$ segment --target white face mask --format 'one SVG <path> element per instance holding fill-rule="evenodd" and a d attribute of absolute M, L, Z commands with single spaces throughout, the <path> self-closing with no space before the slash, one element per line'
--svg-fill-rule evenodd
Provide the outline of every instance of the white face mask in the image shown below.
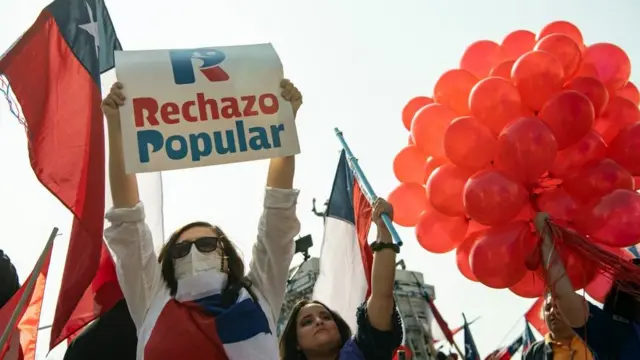
<path fill-rule="evenodd" d="M 175 261 L 175 275 L 178 282 L 178 286 L 177 293 L 175 297 L 177 301 L 188 301 L 196 299 L 221 292 L 226 285 L 228 277 L 223 271 L 223 259 L 221 255 L 215 251 L 208 253 L 201 253 L 193 246 L 188 255 Z"/>
<path fill-rule="evenodd" d="M 210 270 L 216 270 L 219 272 L 223 272 L 223 258 L 216 250 L 208 253 L 202 253 L 198 251 L 195 245 L 192 245 L 190 253 L 186 256 L 175 261 L 175 276 L 178 281 Z"/>

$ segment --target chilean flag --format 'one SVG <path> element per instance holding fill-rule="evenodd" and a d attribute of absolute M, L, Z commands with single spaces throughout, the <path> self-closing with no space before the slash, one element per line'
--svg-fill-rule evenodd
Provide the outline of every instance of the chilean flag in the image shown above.
<path fill-rule="evenodd" d="M 373 259 L 373 255 L 368 243 L 368 236 L 371 225 L 371 205 L 364 195 L 348 164 L 344 149 L 340 156 L 328 205 L 325 220 L 325 229 L 320 256 L 319 275 L 314 287 L 313 298 L 322 302 L 335 311 L 347 322 L 353 331 L 357 329 L 356 318 L 356 310 L 367 298 L 370 293 L 371 268 Z"/>
<path fill-rule="evenodd" d="M 105 210 L 111 206 L 103 198 L 108 188 L 105 171 L 106 166 L 103 116 L 101 110 L 101 75 L 114 67 L 114 51 L 122 48 L 103 0 L 55 0 L 44 9 L 31 27 L 0 58 L 0 75 L 4 75 L 8 81 L 0 80 L 0 91 L 10 100 L 12 91 L 19 104 L 11 103 L 10 108 L 27 129 L 31 166 L 39 181 L 73 213 L 74 217 L 64 271 L 51 332 L 50 344 L 51 348 L 69 338 L 98 316 L 108 310 L 122 298 L 111 256 L 103 243 L 104 218 Z M 147 205 L 147 219 L 156 240 L 164 239 L 162 221 L 162 187 L 160 173 L 138 176 L 142 199 Z"/>

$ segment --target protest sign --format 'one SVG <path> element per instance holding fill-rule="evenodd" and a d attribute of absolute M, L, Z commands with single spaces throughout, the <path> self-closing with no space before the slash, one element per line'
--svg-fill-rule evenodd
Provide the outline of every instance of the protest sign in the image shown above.
<path fill-rule="evenodd" d="M 283 78 L 282 63 L 271 44 L 254 45 L 174 50 L 120 51 L 115 54 L 117 80 L 124 84 L 125 104 L 120 109 L 126 169 L 128 173 L 150 172 L 247 161 L 292 155 L 300 152 L 291 104 L 281 97 L 280 83 Z"/>

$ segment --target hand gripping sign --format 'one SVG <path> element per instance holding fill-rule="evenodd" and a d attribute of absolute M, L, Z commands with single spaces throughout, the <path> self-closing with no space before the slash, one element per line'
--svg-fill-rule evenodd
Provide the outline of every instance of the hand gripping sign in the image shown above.
<path fill-rule="evenodd" d="M 300 152 L 297 134 L 291 105 L 280 96 L 280 82 L 283 78 L 282 63 L 271 44 L 175 50 L 127 51 L 116 52 L 116 77 L 123 84 L 127 102 L 120 108 L 126 169 L 128 173 L 137 173 L 179 169 L 247 161 L 292 155 Z"/>

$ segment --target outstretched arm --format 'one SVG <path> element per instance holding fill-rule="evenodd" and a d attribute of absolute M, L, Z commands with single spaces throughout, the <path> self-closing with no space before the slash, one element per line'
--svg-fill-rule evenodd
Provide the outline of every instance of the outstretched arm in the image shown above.
<path fill-rule="evenodd" d="M 264 202 L 264 209 L 259 224 L 257 241 L 253 248 L 253 255 L 248 276 L 268 303 L 272 311 L 272 317 L 275 322 L 279 315 L 284 299 L 289 268 L 294 254 L 294 236 L 298 234 L 300 229 L 300 224 L 296 214 L 296 207 L 298 191 L 292 188 L 295 169 L 295 156 L 271 159 L 267 179 L 267 187 Z M 295 117 L 302 102 L 302 96 L 296 87 L 288 80 L 283 80 L 281 84 L 283 98 L 291 102 Z"/>
<path fill-rule="evenodd" d="M 288 156 L 281 158 L 274 158 L 270 160 L 267 182 L 267 187 L 278 189 L 292 189 L 295 170 L 295 156 Z M 284 99 L 290 101 L 292 106 L 295 118 L 302 103 L 302 96 L 298 89 L 288 80 L 284 79 L 280 85 L 282 89 L 282 95 Z"/>
<path fill-rule="evenodd" d="M 572 284 L 567 274 L 561 259 L 555 248 L 551 235 L 551 231 L 547 225 L 548 215 L 544 214 L 538 214 L 535 219 L 535 225 L 539 234 L 542 234 L 543 239 L 541 247 L 542 261 L 547 273 L 547 282 L 552 288 L 555 300 L 563 315 L 567 323 L 574 328 L 579 328 L 586 324 L 589 312 L 586 300 L 576 293 Z"/>
<path fill-rule="evenodd" d="M 124 86 L 118 82 L 112 86 L 110 93 L 103 99 L 102 108 L 107 121 L 109 148 L 109 177 L 111 193 L 114 208 L 133 208 L 139 201 L 138 183 L 135 174 L 127 174 L 125 171 L 123 146 L 120 114 L 119 109 L 124 103 L 125 97 L 122 91 Z"/>
<path fill-rule="evenodd" d="M 355 340 L 367 359 L 390 359 L 402 342 L 402 328 L 400 316 L 396 308 L 393 293 L 394 289 L 396 254 L 392 248 L 383 248 L 374 252 L 371 279 L 371 294 L 365 305 L 358 310 L 357 317 L 358 328 L 356 333 Z M 378 199 L 373 205 L 372 220 L 376 223 L 378 230 L 376 242 L 383 244 L 392 244 L 393 240 L 389 231 L 380 216 L 384 213 L 393 218 L 393 207 L 383 199 Z"/>
<path fill-rule="evenodd" d="M 109 95 L 103 100 L 102 109 L 107 119 L 109 140 L 109 176 L 113 207 L 107 212 L 106 217 L 111 224 L 104 232 L 105 242 L 114 255 L 118 279 L 132 317 L 137 327 L 140 327 L 150 304 L 156 288 L 160 282 L 160 271 L 156 255 L 153 248 L 153 242 L 149 228 L 144 221 L 145 217 L 144 208 L 140 202 L 137 181 L 135 174 L 126 174 L 125 170 L 119 108 L 124 104 L 125 98 L 122 84 L 116 82 L 112 87 Z"/>

